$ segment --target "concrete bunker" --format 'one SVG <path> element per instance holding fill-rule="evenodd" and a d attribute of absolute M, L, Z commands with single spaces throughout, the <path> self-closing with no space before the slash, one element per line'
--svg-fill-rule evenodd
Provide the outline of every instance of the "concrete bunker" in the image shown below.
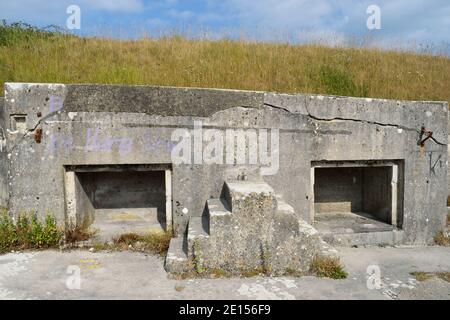
<path fill-rule="evenodd" d="M 323 234 L 338 234 L 376 232 L 392 231 L 396 229 L 401 229 L 402 224 L 403 200 L 403 166 L 401 161 L 350 161 L 346 162 L 332 161 L 312 162 L 311 175 L 312 187 L 314 196 L 311 211 L 315 227 Z"/>
<path fill-rule="evenodd" d="M 83 166 L 65 166 L 65 185 L 67 221 L 72 225 L 83 227 L 93 227 L 103 239 L 107 240 L 125 233 L 145 234 L 151 228 L 171 229 L 172 219 L 171 196 L 171 167 L 167 165 L 87 165 Z"/>
<path fill-rule="evenodd" d="M 157 224 L 174 232 L 166 259 L 166 270 L 172 272 L 191 267 L 194 260 L 200 268 L 222 268 L 231 272 L 245 268 L 271 267 L 274 272 L 282 275 L 287 267 L 298 272 L 308 269 L 313 255 L 330 252 L 324 244 L 345 246 L 364 245 L 431 244 L 436 234 L 443 230 L 447 211 L 447 146 L 448 104 L 444 102 L 410 101 L 228 90 L 139 86 L 6 83 L 4 103 L 0 102 L 0 128 L 5 141 L 0 142 L 0 205 L 7 206 L 11 215 L 34 211 L 42 220 L 47 212 L 54 215 L 60 226 L 67 229 L 85 224 L 97 226 L 101 209 L 131 211 L 123 198 L 131 186 L 142 186 L 144 195 L 150 193 L 147 181 L 153 180 L 159 189 L 157 198 L 160 204 L 165 195 L 165 204 L 147 205 L 165 213 L 165 225 L 154 215 Z M 230 161 L 210 161 L 214 137 L 190 134 L 199 122 L 206 132 L 213 133 L 210 129 L 255 132 L 277 132 L 270 144 L 258 143 L 258 161 L 241 161 L 231 153 Z M 90 189 L 91 185 L 108 189 L 112 199 L 97 202 Z M 334 219 L 335 211 L 366 219 L 348 227 L 344 219 Z M 352 190 L 354 198 L 332 199 L 325 186 L 340 192 Z M 269 155 L 269 149 L 278 170 L 266 172 L 267 164 L 261 155 Z M 330 216 L 332 236 L 324 236 L 323 220 Z M 255 155 L 254 149 L 242 147 L 242 154 Z M 228 153 L 226 140 L 224 145 L 214 148 Z M 131 222 L 123 218 L 122 225 L 130 228 Z M 228 186 L 225 197 L 221 197 L 224 185 Z M 178 162 L 180 153 L 188 160 Z M 124 175 L 131 180 L 125 184 Z"/>

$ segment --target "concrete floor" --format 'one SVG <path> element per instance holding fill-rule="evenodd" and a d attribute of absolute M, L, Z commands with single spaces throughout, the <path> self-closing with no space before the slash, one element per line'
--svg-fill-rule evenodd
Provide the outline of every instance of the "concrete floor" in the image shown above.
<path fill-rule="evenodd" d="M 332 212 L 326 213 L 316 214 L 314 226 L 321 234 L 342 234 L 357 233 L 376 232 L 391 231 L 394 229 L 392 225 L 376 220 L 371 214 L 360 212 L 356 213 L 350 212 Z"/>
<path fill-rule="evenodd" d="M 371 248 L 341 248 L 340 254 L 350 277 L 344 280 L 321 279 L 309 276 L 298 278 L 283 277 L 279 278 L 258 277 L 252 278 L 173 280 L 168 278 L 163 268 L 163 260 L 153 256 L 130 252 L 100 252 L 94 253 L 80 250 L 68 252 L 50 251 L 11 253 L 0 256 L 0 299 L 191 299 L 450 299 L 450 283 L 435 278 L 422 282 L 416 281 L 409 273 L 413 271 L 435 272 L 440 271 L 450 271 L 450 249 L 445 247 L 395 248 L 391 247 L 385 248 L 373 247 Z M 368 271 L 378 267 L 381 273 L 381 289 L 369 289 L 367 285 L 369 277 Z M 73 284 L 73 270 L 80 270 L 80 289 L 69 289 L 66 283 Z"/>
<path fill-rule="evenodd" d="M 165 221 L 157 221 L 161 215 L 157 213 L 157 208 L 123 208 L 119 209 L 95 209 L 95 220 L 91 227 L 93 230 L 97 230 L 97 232 L 94 240 L 101 242 L 109 241 L 118 236 L 128 233 L 144 234 L 148 233 L 149 229 L 165 229 Z"/>

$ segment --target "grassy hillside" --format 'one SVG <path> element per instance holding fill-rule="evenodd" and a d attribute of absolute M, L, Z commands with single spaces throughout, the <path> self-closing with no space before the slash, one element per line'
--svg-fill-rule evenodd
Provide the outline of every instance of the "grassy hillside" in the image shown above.
<path fill-rule="evenodd" d="M 219 41 L 191 40 L 177 36 L 155 39 L 144 39 L 132 41 L 92 38 L 86 39 L 55 32 L 37 30 L 20 24 L 4 25 L 0 27 L 0 84 L 7 81 L 28 82 L 138 84 L 224 88 L 288 92 L 316 93 L 416 100 L 439 100 L 450 101 L 450 61 L 448 57 L 420 55 L 410 53 L 357 48 L 347 49 L 308 45 L 270 44 L 223 40 Z"/>

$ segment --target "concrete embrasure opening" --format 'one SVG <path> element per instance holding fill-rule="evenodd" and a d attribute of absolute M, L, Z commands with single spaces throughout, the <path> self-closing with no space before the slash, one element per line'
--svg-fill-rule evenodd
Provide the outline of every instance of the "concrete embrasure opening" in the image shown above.
<path fill-rule="evenodd" d="M 65 179 L 66 207 L 67 218 L 70 226 L 90 227 L 98 231 L 98 235 L 101 239 L 108 240 L 125 233 L 131 233 L 144 234 L 152 228 L 170 229 L 172 221 L 171 192 L 171 170 L 169 166 L 161 165 L 156 166 L 142 165 L 137 166 L 123 165 L 115 166 L 76 166 L 66 167 Z"/>
<path fill-rule="evenodd" d="M 14 131 L 18 131 L 21 133 L 25 133 L 27 128 L 26 125 L 26 115 L 24 114 L 14 114 L 12 115 L 11 116 L 11 129 Z"/>
<path fill-rule="evenodd" d="M 394 162 L 313 162 L 311 174 L 313 197 L 311 212 L 315 227 L 322 233 L 356 233 L 388 231 L 401 227 L 401 218 L 403 197 L 402 184 L 402 163 Z"/>

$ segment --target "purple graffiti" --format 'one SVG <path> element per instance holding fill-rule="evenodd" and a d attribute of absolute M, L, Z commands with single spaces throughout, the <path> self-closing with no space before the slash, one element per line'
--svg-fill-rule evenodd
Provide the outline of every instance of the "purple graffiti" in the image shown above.
<path fill-rule="evenodd" d="M 49 108 L 48 112 L 50 113 L 61 110 L 63 106 L 63 102 L 61 97 L 51 95 L 49 98 Z"/>
<path fill-rule="evenodd" d="M 65 154 L 67 154 L 72 150 L 73 144 L 73 140 L 72 136 L 68 137 L 60 133 L 53 133 L 49 136 L 50 142 L 48 143 L 47 150 L 49 154 L 55 155 L 58 150 L 62 150 Z"/>
<path fill-rule="evenodd" d="M 125 137 L 105 137 L 100 140 L 99 136 L 100 129 L 97 127 L 92 135 L 91 130 L 92 129 L 88 128 L 86 133 L 85 152 L 112 152 L 114 145 L 118 146 L 120 156 L 121 155 L 126 155 L 132 151 L 133 144 L 133 140 L 129 138 Z"/>
<path fill-rule="evenodd" d="M 164 148 L 169 151 L 171 151 L 175 147 L 177 143 L 173 141 L 169 140 L 160 139 L 159 137 L 152 135 L 152 134 L 151 130 L 147 129 L 143 137 L 143 141 L 142 150 L 146 152 L 152 152 L 157 151 L 160 147 Z"/>
<path fill-rule="evenodd" d="M 76 149 L 82 150 L 86 153 L 92 152 L 111 153 L 115 147 L 121 156 L 124 156 L 132 152 L 133 146 L 138 147 L 141 153 L 148 153 L 161 151 L 161 149 L 171 152 L 177 143 L 173 141 L 161 139 L 157 136 L 152 134 L 151 130 L 147 130 L 141 138 L 135 142 L 132 138 L 118 136 L 114 137 L 108 136 L 102 138 L 100 128 L 87 128 L 86 131 L 85 140 L 82 146 L 74 146 L 74 140 L 72 135 L 65 135 L 64 133 L 56 132 L 50 134 L 47 146 L 47 152 L 52 155 L 56 155 L 57 152 L 62 152 L 66 155 Z"/>

